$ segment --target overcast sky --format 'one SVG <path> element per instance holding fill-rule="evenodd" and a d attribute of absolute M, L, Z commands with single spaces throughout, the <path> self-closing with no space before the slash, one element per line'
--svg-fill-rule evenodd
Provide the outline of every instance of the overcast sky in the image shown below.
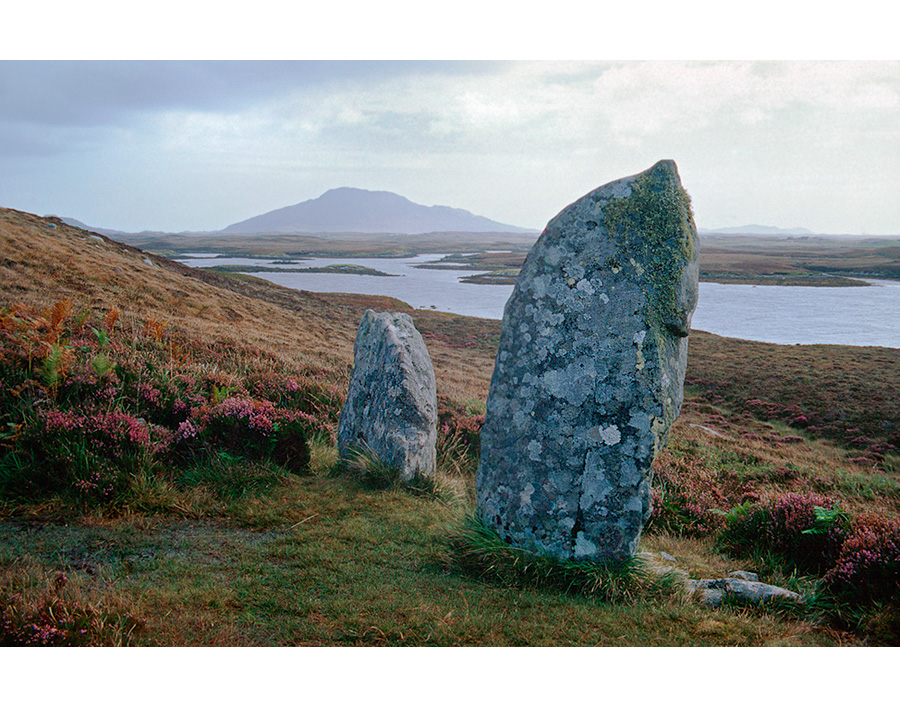
<path fill-rule="evenodd" d="M 0 64 L 0 205 L 36 213 L 70 216 L 96 227 L 130 230 L 211 230 L 345 186 L 396 192 L 418 203 L 450 205 L 509 224 L 538 229 L 564 207 L 600 184 L 644 170 L 663 157 L 676 160 L 701 228 L 758 224 L 828 233 L 900 234 L 900 62 L 894 61 L 451 61 L 292 61 L 284 62 L 5 61 Z"/>

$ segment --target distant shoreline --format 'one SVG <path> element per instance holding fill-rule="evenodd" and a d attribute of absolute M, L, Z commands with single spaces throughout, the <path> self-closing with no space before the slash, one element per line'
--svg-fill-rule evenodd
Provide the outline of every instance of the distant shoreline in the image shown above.
<path fill-rule="evenodd" d="M 166 257 L 186 260 L 199 255 L 198 251 L 210 250 L 210 256 L 296 260 L 314 258 L 364 258 L 395 259 L 434 254 L 434 261 L 419 263 L 416 268 L 470 271 L 462 280 L 471 284 L 494 285 L 512 285 L 537 237 L 494 233 L 433 233 L 414 236 L 395 234 L 268 235 L 249 238 L 236 236 L 193 239 L 182 235 L 138 237 L 132 244 Z M 719 236 L 703 234 L 700 248 L 700 281 L 710 283 L 766 286 L 835 287 L 866 287 L 870 279 L 900 280 L 900 239 L 845 239 L 810 236 L 735 235 Z M 387 276 L 376 269 L 370 272 L 336 266 L 324 271 L 306 269 L 302 271 Z M 230 272 L 292 272 L 288 269 L 265 266 L 243 266 Z"/>

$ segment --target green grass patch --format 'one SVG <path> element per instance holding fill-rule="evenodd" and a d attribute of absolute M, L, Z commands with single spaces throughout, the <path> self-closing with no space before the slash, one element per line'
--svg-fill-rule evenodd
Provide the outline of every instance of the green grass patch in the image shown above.
<path fill-rule="evenodd" d="M 205 486 L 218 498 L 225 500 L 235 500 L 248 496 L 258 496 L 269 493 L 288 478 L 288 472 L 275 463 L 267 461 L 248 461 L 221 451 L 215 457 L 197 462 L 180 471 L 176 481 L 181 485 L 189 487 Z"/>
<path fill-rule="evenodd" d="M 541 569 L 492 577 L 462 569 L 450 538 L 465 518 L 459 506 L 440 497 L 412 495 L 401 489 L 370 491 L 348 476 L 293 476 L 267 494 L 241 501 L 248 515 L 257 504 L 275 510 L 254 526 L 234 517 L 198 521 L 137 514 L 103 521 L 70 519 L 68 524 L 0 522 L 0 571 L 25 557 L 49 578 L 61 571 L 95 597 L 145 622 L 128 640 L 135 645 L 357 646 L 529 646 L 828 645 L 834 639 L 788 617 L 754 615 L 739 609 L 712 610 L 681 600 L 639 572 L 609 575 L 589 568 L 575 584 L 571 575 Z"/>
<path fill-rule="evenodd" d="M 457 564 L 463 571 L 481 579 L 497 583 L 551 589 L 591 597 L 604 602 L 631 602 L 640 597 L 657 596 L 667 592 L 672 593 L 677 588 L 678 578 L 676 574 L 653 575 L 637 557 L 618 562 L 598 563 L 559 559 L 512 546 L 502 540 L 499 535 L 474 516 L 470 515 L 464 518 L 450 537 L 450 542 Z"/>

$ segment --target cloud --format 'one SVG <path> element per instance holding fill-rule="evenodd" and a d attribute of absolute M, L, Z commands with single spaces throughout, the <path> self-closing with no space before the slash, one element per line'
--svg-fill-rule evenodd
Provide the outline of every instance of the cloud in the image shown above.
<path fill-rule="evenodd" d="M 233 112 L 259 101 L 288 92 L 348 82 L 376 82 L 396 75 L 461 74 L 491 70 L 492 62 L 288 61 L 4 61 L 0 63 L 0 120 L 33 122 L 51 125 L 66 124 L 103 124 L 116 121 L 125 113 L 181 109 L 217 112 Z"/>
<path fill-rule="evenodd" d="M 791 226 L 839 218 L 842 185 L 868 185 L 859 194 L 882 198 L 870 175 L 887 191 L 900 181 L 900 64 L 893 62 L 642 61 L 638 62 L 349 62 L 0 62 L 0 155 L 6 157 L 8 195 L 18 189 L 14 168 L 33 157 L 49 170 L 72 175 L 67 197 L 75 201 L 78 172 L 102 173 L 106 190 L 132 185 L 130 191 L 166 205 L 167 228 L 202 228 L 234 221 L 342 186 L 393 190 L 422 203 L 446 203 L 511 224 L 540 227 L 563 205 L 603 182 L 647 168 L 660 158 L 675 158 L 706 224 L 765 220 L 756 210 L 765 202 Z M 128 219 L 162 218 L 156 205 L 139 215 L 137 195 L 130 203 Z M 896 207 L 881 206 L 881 223 L 898 223 Z M 816 206 L 812 217 L 804 217 L 790 201 Z M 96 225 L 116 225 L 111 214 Z M 140 228 L 158 227 L 146 220 Z"/>

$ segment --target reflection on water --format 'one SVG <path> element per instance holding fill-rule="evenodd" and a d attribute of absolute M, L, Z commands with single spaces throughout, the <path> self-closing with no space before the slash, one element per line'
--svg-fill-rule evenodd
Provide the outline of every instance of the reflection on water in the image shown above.
<path fill-rule="evenodd" d="M 415 264 L 439 260 L 443 255 L 426 254 L 408 258 L 308 258 L 288 267 L 297 268 L 322 267 L 337 264 L 357 264 L 400 277 L 388 277 L 327 273 L 265 272 L 252 274 L 286 287 L 316 292 L 334 292 L 382 295 L 398 298 L 416 308 L 433 309 L 484 318 L 501 319 L 504 306 L 512 291 L 512 286 L 491 286 L 460 283 L 459 277 L 474 274 L 470 271 L 426 269 L 414 268 Z M 236 258 L 185 259 L 185 264 L 195 267 L 222 265 L 246 265 L 267 266 L 275 264 L 276 260 Z"/>
<path fill-rule="evenodd" d="M 785 344 L 804 344 L 817 343 L 900 348 L 900 281 L 869 280 L 873 287 L 846 287 L 840 288 L 733 285 L 701 283 L 699 304 L 692 323 L 693 327 L 725 336 Z"/>
<path fill-rule="evenodd" d="M 692 323 L 694 328 L 725 336 L 783 344 L 816 343 L 900 347 L 900 281 L 870 280 L 874 287 L 840 288 L 732 285 L 701 283 L 699 304 Z M 511 285 L 477 285 L 458 281 L 473 271 L 418 269 L 412 265 L 441 259 L 442 255 L 424 254 L 409 258 L 305 258 L 285 267 L 316 267 L 352 263 L 400 276 L 388 278 L 375 276 L 322 273 L 267 272 L 253 274 L 283 286 L 315 292 L 347 292 L 395 297 L 417 308 L 433 309 L 484 318 L 501 319 L 504 306 L 513 289 Z M 197 257 L 193 255 L 185 264 L 195 267 L 219 265 L 283 265 L 284 259 Z"/>

